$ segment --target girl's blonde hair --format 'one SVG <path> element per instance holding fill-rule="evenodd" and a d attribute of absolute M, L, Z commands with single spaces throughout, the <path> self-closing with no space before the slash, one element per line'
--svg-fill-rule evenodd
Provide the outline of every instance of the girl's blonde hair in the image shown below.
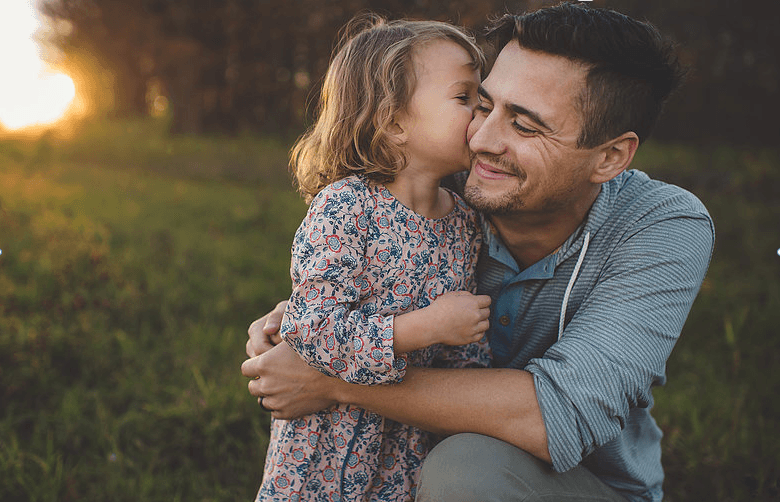
<path fill-rule="evenodd" d="M 373 14 L 351 20 L 343 33 L 340 48 L 333 58 L 326 74 L 321 92 L 316 122 L 296 143 L 291 152 L 290 167 L 296 179 L 299 190 L 308 203 L 325 186 L 353 174 L 362 173 L 372 182 L 381 183 L 392 181 L 397 173 L 406 166 L 406 159 L 402 148 L 393 139 L 390 133 L 396 116 L 410 101 L 416 84 L 413 57 L 414 50 L 432 41 L 447 40 L 456 43 L 465 49 L 471 57 L 474 68 L 481 72 L 484 65 L 484 57 L 474 38 L 455 26 L 443 22 L 399 20 L 388 21 Z"/>

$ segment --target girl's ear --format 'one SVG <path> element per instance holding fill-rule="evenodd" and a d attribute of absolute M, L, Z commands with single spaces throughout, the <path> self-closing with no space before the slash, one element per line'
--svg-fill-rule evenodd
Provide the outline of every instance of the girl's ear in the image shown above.
<path fill-rule="evenodd" d="M 388 132 L 395 143 L 400 146 L 405 144 L 408 140 L 408 127 L 406 127 L 408 117 L 406 116 L 405 112 L 401 111 L 400 110 L 394 118 Z"/>
<path fill-rule="evenodd" d="M 614 139 L 609 141 L 598 147 L 600 159 L 592 172 L 590 181 L 595 184 L 603 183 L 612 179 L 627 169 L 633 159 L 639 143 L 639 139 L 635 132 L 627 132 Z"/>
<path fill-rule="evenodd" d="M 398 122 L 394 121 L 390 127 L 389 132 L 390 136 L 395 143 L 399 146 L 405 144 L 408 138 L 406 132 L 402 126 Z"/>

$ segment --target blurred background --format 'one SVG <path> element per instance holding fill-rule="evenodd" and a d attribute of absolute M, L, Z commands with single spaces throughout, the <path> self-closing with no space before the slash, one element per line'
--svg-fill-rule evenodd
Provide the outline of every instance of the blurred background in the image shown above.
<path fill-rule="evenodd" d="M 262 473 L 269 419 L 247 392 L 240 370 L 248 324 L 289 294 L 289 246 L 306 207 L 294 191 L 286 168 L 288 148 L 311 121 L 319 86 L 340 29 L 353 15 L 370 10 L 389 16 L 449 20 L 481 33 L 490 15 L 528 10 L 555 3 L 546 1 L 330 0 L 2 0 L 0 7 L 0 500 L 247 500 L 254 496 Z M 704 201 L 715 219 L 717 244 L 710 271 L 668 366 L 669 383 L 656 391 L 655 417 L 663 429 L 667 500 L 776 500 L 780 495 L 780 376 L 776 370 L 780 357 L 780 154 L 778 150 L 780 3 L 768 0 L 680 0 L 660 3 L 637 0 L 594 0 L 590 6 L 611 8 L 653 23 L 679 43 L 681 58 L 692 70 L 685 87 L 671 99 L 651 141 L 640 149 L 633 166 L 692 191 Z"/>

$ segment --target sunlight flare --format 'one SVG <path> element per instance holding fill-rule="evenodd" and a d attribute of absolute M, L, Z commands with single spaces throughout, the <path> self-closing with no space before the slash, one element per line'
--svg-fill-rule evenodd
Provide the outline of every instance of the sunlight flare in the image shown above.
<path fill-rule="evenodd" d="M 76 95 L 74 81 L 67 75 L 51 68 L 42 58 L 41 48 L 34 38 L 36 33 L 42 26 L 34 0 L 3 0 L 0 4 L 0 82 L 0 126 L 13 130 L 55 123 L 65 116 Z"/>

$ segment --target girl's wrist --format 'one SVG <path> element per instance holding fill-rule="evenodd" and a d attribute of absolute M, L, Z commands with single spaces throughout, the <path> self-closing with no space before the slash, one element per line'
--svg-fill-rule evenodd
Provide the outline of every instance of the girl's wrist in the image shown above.
<path fill-rule="evenodd" d="M 395 316 L 394 321 L 393 338 L 394 350 L 396 354 L 403 353 L 430 346 L 437 342 L 435 335 L 435 328 L 432 328 L 424 309 L 420 309 L 403 314 Z"/>

